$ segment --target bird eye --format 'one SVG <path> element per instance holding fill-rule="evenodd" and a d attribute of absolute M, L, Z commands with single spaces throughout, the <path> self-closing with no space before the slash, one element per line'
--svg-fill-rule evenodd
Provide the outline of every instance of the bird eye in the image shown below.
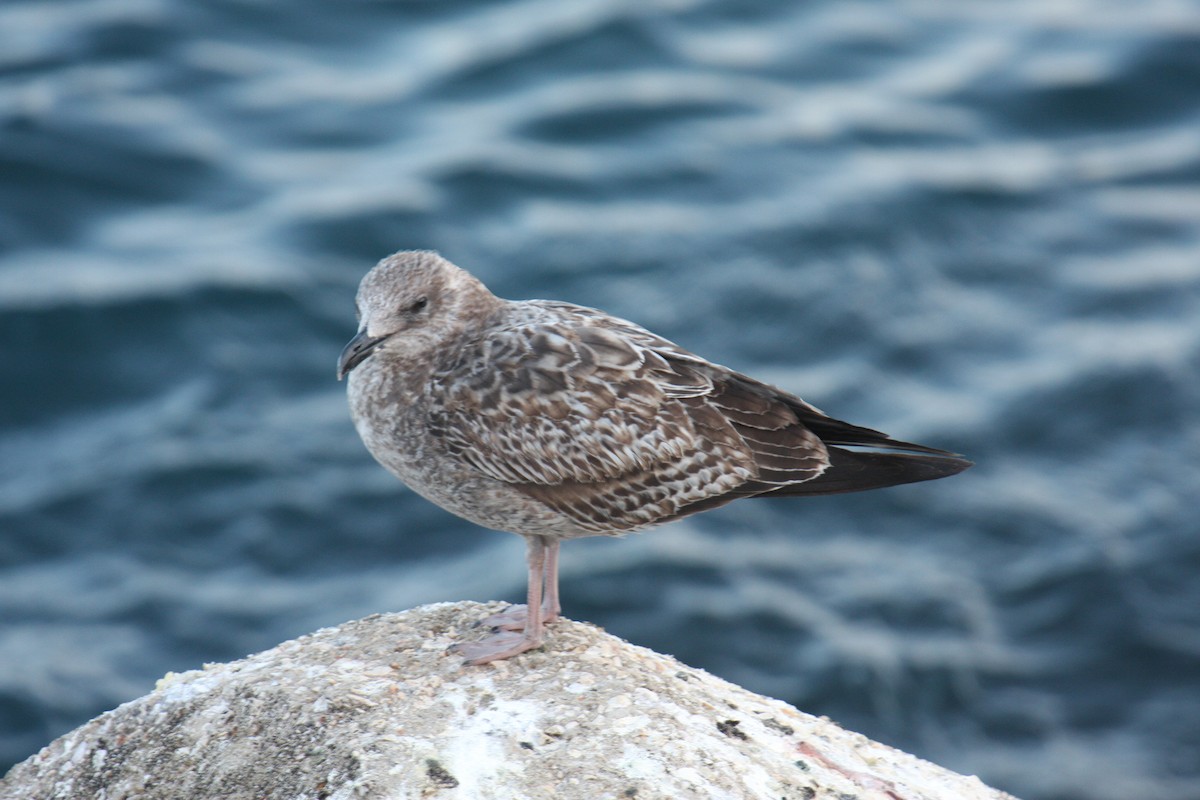
<path fill-rule="evenodd" d="M 412 304 L 408 309 L 410 313 L 416 313 L 422 311 L 428 305 L 428 301 L 426 297 L 420 297 L 414 302 Z"/>

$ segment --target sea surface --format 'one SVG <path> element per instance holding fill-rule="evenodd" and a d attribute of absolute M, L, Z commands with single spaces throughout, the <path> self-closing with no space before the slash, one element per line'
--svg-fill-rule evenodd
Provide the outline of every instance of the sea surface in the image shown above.
<path fill-rule="evenodd" d="M 568 543 L 562 562 L 565 613 L 1031 800 L 1200 799 L 1200 4 L 1181 0 L 816 0 L 800 3 L 669 0 L 368 1 L 162 0 L 8 0 L 0 5 L 0 772 L 96 714 L 148 692 L 162 674 L 241 657 L 319 628 L 369 614 L 451 599 L 520 599 L 525 584 L 521 541 L 465 523 L 412 494 L 372 461 L 352 428 L 334 363 L 355 328 L 353 291 L 368 267 L 397 248 L 436 248 L 507 297 L 570 300 L 628 317 L 705 356 L 795 392 L 837 417 L 968 455 L 978 466 L 949 480 L 856 495 L 740 503 L 638 536 Z"/>

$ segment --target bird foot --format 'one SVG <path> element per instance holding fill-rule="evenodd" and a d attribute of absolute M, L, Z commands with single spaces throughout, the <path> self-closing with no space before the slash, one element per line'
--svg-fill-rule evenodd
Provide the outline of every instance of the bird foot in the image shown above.
<path fill-rule="evenodd" d="M 478 627 L 488 627 L 494 630 L 507 631 L 524 631 L 528 618 L 528 610 L 525 604 L 511 605 L 503 611 L 489 616 L 474 624 Z M 543 623 L 552 623 L 558 619 L 558 613 L 543 608 Z"/>
<path fill-rule="evenodd" d="M 447 651 L 465 657 L 467 665 L 480 665 L 495 661 L 507 659 L 521 653 L 542 646 L 541 636 L 533 637 L 511 631 L 503 631 L 494 634 L 483 640 L 476 642 L 462 642 L 452 645 Z"/>
<path fill-rule="evenodd" d="M 503 631 L 523 631 L 527 623 L 528 613 L 526 604 L 512 605 L 503 611 L 488 616 L 475 623 L 475 627 L 486 627 Z"/>

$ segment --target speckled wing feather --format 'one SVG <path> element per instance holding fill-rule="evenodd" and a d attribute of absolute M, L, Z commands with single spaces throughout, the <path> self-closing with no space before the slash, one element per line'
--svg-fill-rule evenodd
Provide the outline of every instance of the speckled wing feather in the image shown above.
<path fill-rule="evenodd" d="M 765 387 L 714 365 L 637 326 L 569 303 L 523 303 L 519 314 L 445 359 L 436 373 L 431 432 L 442 438 L 449 450 L 486 475 L 505 482 L 554 509 L 583 530 L 600 533 L 633 530 L 820 475 L 829 462 L 821 440 L 800 423 L 794 411 Z"/>

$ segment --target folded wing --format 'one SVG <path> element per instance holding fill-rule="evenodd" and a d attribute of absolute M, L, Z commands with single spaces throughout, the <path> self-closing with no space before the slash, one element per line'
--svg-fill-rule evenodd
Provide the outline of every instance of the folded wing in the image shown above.
<path fill-rule="evenodd" d="M 591 309 L 546 302 L 533 314 L 498 327 L 461 353 L 446 354 L 438 383 L 451 389 L 433 399 L 432 428 L 450 450 L 485 475 L 509 484 L 562 514 L 581 530 L 598 533 L 630 531 L 715 507 L 740 497 L 815 494 L 853 491 L 941 477 L 963 470 L 969 463 L 942 451 L 889 438 L 885 434 L 829 418 L 795 396 L 710 363 L 637 326 Z M 846 450 L 845 446 L 873 448 L 869 453 Z"/>

